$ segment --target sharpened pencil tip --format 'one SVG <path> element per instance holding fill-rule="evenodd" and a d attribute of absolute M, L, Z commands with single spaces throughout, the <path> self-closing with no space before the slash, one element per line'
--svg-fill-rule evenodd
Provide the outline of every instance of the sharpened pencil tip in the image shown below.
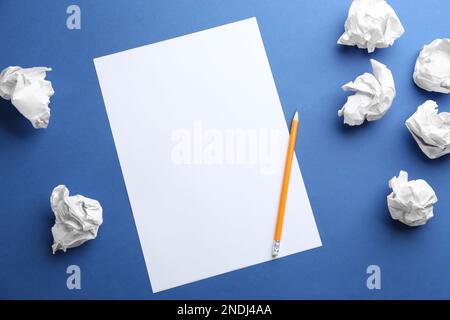
<path fill-rule="evenodd" d="M 298 120 L 298 111 L 296 111 L 293 119 L 296 120 Z"/>

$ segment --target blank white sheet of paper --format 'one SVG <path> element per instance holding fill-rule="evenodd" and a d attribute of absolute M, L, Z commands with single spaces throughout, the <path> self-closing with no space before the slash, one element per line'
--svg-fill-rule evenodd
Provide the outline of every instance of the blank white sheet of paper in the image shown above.
<path fill-rule="evenodd" d="M 94 59 L 95 66 L 115 143 L 153 291 L 156 292 L 271 260 L 272 247 L 289 133 L 256 19 L 252 18 L 157 43 Z M 287 255 L 322 246 L 296 157 L 292 169 L 279 258 Z M 301 139 L 301 115 L 300 111 L 299 139 Z"/>

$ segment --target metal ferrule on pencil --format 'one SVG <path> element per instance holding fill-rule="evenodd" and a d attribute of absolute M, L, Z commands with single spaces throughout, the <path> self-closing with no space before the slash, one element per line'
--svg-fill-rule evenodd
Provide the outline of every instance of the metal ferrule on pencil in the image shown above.
<path fill-rule="evenodd" d="M 280 241 L 278 240 L 274 240 L 273 247 L 272 256 L 274 257 L 278 256 L 280 248 Z"/>

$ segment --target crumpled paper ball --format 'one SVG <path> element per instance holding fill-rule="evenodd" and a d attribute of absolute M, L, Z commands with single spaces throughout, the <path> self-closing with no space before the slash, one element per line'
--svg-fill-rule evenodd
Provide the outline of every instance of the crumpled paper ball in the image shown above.
<path fill-rule="evenodd" d="M 427 91 L 450 94 L 450 39 L 437 39 L 429 44 L 424 46 L 419 55 L 416 61 L 413 78 L 417 86 Z"/>
<path fill-rule="evenodd" d="M 415 226 L 424 225 L 427 221 L 433 217 L 433 205 L 438 201 L 434 191 L 427 182 L 421 179 L 408 181 L 408 173 L 401 170 L 398 177 L 394 177 L 389 181 L 389 185 L 393 192 L 387 196 L 387 202 L 389 211 L 392 219 L 397 220 L 409 226 Z"/>
<path fill-rule="evenodd" d="M 54 240 L 52 247 L 53 255 L 58 250 L 63 250 L 65 253 L 68 248 L 73 248 L 79 246 L 88 240 L 95 239 L 99 228 L 103 221 L 102 216 L 102 208 L 99 202 L 95 200 L 87 198 L 81 195 L 69 196 L 69 190 L 63 185 L 58 185 L 53 191 L 50 198 L 51 206 L 55 216 L 55 223 L 51 230 Z"/>
<path fill-rule="evenodd" d="M 404 29 L 398 17 L 392 7 L 384 0 L 353 0 L 345 24 L 345 31 L 338 40 L 338 44 L 353 46 L 363 49 L 367 49 L 369 53 L 375 51 L 375 48 L 384 48 L 393 45 L 394 41 L 400 37 L 404 33 Z"/>
<path fill-rule="evenodd" d="M 406 126 L 421 149 L 430 159 L 435 159 L 447 154 L 450 153 L 450 113 L 446 112 L 438 113 L 438 106 L 435 101 L 427 100 L 426 102 L 418 107 L 416 112 L 406 121 Z"/>
<path fill-rule="evenodd" d="M 51 82 L 44 79 L 47 71 L 51 71 L 51 68 L 43 67 L 23 68 L 15 66 L 4 69 L 0 74 L 0 96 L 4 99 L 11 100 L 11 102 L 22 115 L 27 118 L 36 129 L 43 128 L 47 128 L 50 116 L 50 110 L 48 106 L 50 102 L 50 98 L 54 93 Z"/>
<path fill-rule="evenodd" d="M 374 74 L 366 73 L 359 76 L 352 82 L 346 84 L 341 88 L 345 91 L 352 91 L 356 93 L 348 98 L 346 103 L 338 112 L 338 116 L 344 116 L 344 123 L 352 126 L 357 125 L 361 125 L 365 120 L 370 121 L 374 121 L 383 117 L 385 113 L 389 110 L 396 95 L 395 83 L 391 71 L 385 65 L 373 59 L 370 60 Z"/>

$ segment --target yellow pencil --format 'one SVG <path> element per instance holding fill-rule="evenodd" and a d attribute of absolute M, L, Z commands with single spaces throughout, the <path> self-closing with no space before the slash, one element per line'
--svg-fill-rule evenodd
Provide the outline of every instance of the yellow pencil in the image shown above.
<path fill-rule="evenodd" d="M 289 142 L 286 159 L 281 194 L 278 211 L 278 216 L 274 239 L 273 249 L 272 254 L 275 258 L 279 254 L 281 237 L 286 204 L 287 197 L 291 170 L 293 157 L 295 151 L 295 147 L 298 129 L 298 112 L 296 112 L 292 121 Z"/>

